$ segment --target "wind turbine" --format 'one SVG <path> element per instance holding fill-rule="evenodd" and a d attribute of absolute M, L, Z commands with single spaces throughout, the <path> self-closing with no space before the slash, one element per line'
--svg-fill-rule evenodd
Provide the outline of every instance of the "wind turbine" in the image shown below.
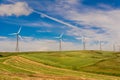
<path fill-rule="evenodd" d="M 58 39 L 59 39 L 59 51 L 63 50 L 62 49 L 62 43 L 63 33 L 61 33 L 59 37 L 54 37 Z"/>
<path fill-rule="evenodd" d="M 86 39 L 83 35 L 82 38 L 83 50 L 86 50 Z"/>
<path fill-rule="evenodd" d="M 102 41 L 100 40 L 98 40 L 99 44 L 99 49 L 101 52 L 102 48 Z"/>
<path fill-rule="evenodd" d="M 120 52 L 120 45 L 118 45 L 118 52 Z"/>
<path fill-rule="evenodd" d="M 22 27 L 20 27 L 17 33 L 13 33 L 9 35 L 15 35 L 16 37 L 16 50 L 15 48 L 16 52 L 19 52 L 19 38 L 22 39 L 21 34 L 20 36 L 21 28 Z"/>
<path fill-rule="evenodd" d="M 96 43 L 98 46 L 98 50 L 100 50 L 101 52 L 102 48 L 102 42 L 99 38 L 99 41 L 98 39 L 94 41 L 98 42 Z"/>
<path fill-rule="evenodd" d="M 83 49 L 84 50 L 86 50 L 86 41 L 88 38 L 84 36 L 80 36 L 82 37 L 77 39 L 80 39 L 82 41 Z"/>
<path fill-rule="evenodd" d="M 105 41 L 99 40 L 98 39 L 99 47 L 100 52 L 102 49 L 102 45 L 105 44 Z"/>
<path fill-rule="evenodd" d="M 113 49 L 114 53 L 116 50 L 116 46 L 117 45 L 113 44 Z"/>

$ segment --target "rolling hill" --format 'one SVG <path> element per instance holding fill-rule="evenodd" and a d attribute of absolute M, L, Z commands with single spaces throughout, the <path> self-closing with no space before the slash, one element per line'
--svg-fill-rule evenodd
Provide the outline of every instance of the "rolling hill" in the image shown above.
<path fill-rule="evenodd" d="M 71 51 L 53 52 L 25 52 L 13 53 L 8 52 L 0 53 L 0 80 L 40 80 L 120 80 L 120 54 L 119 52 L 101 51 L 85 50 L 87 51 Z"/>

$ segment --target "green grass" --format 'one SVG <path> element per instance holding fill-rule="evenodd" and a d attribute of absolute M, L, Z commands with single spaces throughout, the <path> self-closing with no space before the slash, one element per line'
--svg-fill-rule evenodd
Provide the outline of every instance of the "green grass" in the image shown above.
<path fill-rule="evenodd" d="M 21 80 L 21 79 L 17 77 L 13 77 L 6 75 L 0 75 L 0 80 Z"/>
<path fill-rule="evenodd" d="M 31 52 L 13 53 L 0 53 L 0 72 L 7 72 L 20 74 L 24 74 L 30 76 L 28 75 L 37 74 L 55 75 L 60 76 L 72 76 L 90 78 L 94 78 L 98 80 L 112 80 L 117 79 L 115 80 L 120 80 L 120 59 L 120 53 L 116 53 L 108 51 L 64 51 L 62 52 Z M 3 76 L 0 76 L 0 80 L 1 78 Z"/>
<path fill-rule="evenodd" d="M 84 67 L 83 70 L 85 71 L 97 73 L 101 74 L 105 74 L 117 76 L 120 76 L 120 57 L 116 58 L 106 60 L 99 62 L 96 64 Z"/>
<path fill-rule="evenodd" d="M 38 54 L 39 53 L 29 54 L 25 54 L 20 56 L 33 60 L 34 61 L 35 61 L 46 64 L 46 65 L 50 65 L 52 66 L 64 68 L 76 70 L 80 70 L 82 66 L 83 67 L 87 66 L 92 65 L 102 60 L 104 60 L 115 57 L 117 56 L 110 52 L 103 52 L 103 53 L 92 51 L 82 51 L 80 52 L 76 51 L 72 51 L 74 52 L 69 52 L 55 53 L 57 52 L 49 53 L 44 53 L 46 54 L 42 53 Z"/>

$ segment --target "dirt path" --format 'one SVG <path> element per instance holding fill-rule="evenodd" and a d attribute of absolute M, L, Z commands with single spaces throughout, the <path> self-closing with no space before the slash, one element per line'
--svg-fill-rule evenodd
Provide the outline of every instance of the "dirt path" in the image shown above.
<path fill-rule="evenodd" d="M 19 61 L 18 60 L 20 61 L 21 59 L 19 60 L 19 59 L 20 58 L 16 56 L 12 56 L 12 57 L 4 61 L 3 64 L 5 64 L 18 69 L 27 71 L 35 73 L 39 73 L 40 72 L 30 70 L 23 68 L 12 65 L 8 63 L 9 60 L 14 59 L 15 59 L 15 62 Z"/>

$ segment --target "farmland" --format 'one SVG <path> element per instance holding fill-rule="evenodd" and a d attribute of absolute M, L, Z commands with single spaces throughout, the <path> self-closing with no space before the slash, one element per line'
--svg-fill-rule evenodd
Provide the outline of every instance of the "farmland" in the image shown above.
<path fill-rule="evenodd" d="M 21 52 L 17 53 L 13 52 L 8 52 L 0 53 L 0 70 L 1 76 L 0 74 L 0 79 L 6 80 L 10 79 L 9 80 L 47 80 L 120 80 L 120 54 L 119 52 L 101 51 L 85 50 L 87 51 L 69 51 L 55 52 L 57 51 L 51 52 Z"/>

